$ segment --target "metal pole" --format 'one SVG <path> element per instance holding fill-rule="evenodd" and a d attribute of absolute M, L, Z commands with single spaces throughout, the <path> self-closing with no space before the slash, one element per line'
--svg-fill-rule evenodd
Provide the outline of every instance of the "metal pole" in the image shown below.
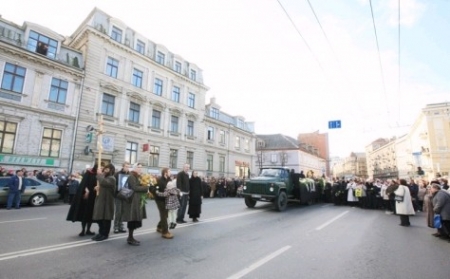
<path fill-rule="evenodd" d="M 78 99 L 78 110 L 76 116 L 74 130 L 74 135 L 72 141 L 72 146 L 69 159 L 69 174 L 71 174 L 73 170 L 74 155 L 75 149 L 76 138 L 78 133 L 78 126 L 81 108 L 81 103 L 83 95 L 84 84 L 85 78 L 83 77 L 81 82 L 80 89 L 80 96 Z"/>

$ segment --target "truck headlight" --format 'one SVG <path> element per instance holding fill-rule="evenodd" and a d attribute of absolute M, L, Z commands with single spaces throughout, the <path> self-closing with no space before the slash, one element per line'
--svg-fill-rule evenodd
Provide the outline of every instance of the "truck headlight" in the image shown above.
<path fill-rule="evenodd" d="M 273 189 L 275 188 L 271 187 L 269 188 L 270 192 L 273 192 L 275 190 Z"/>
<path fill-rule="evenodd" d="M 243 189 L 246 190 L 247 188 L 247 186 L 243 186 Z"/>

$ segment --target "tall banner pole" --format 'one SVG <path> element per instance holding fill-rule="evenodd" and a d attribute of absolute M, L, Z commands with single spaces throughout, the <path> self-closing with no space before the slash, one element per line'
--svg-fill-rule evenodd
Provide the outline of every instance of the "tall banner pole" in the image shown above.
<path fill-rule="evenodd" d="M 98 157 L 97 160 L 97 174 L 100 169 L 101 167 L 101 157 L 103 149 L 102 139 L 103 129 L 103 115 L 100 115 L 99 122 L 98 121 L 97 140 Z M 100 191 L 100 186 L 98 181 L 97 180 L 98 191 L 97 189 L 96 195 L 98 196 Z"/>

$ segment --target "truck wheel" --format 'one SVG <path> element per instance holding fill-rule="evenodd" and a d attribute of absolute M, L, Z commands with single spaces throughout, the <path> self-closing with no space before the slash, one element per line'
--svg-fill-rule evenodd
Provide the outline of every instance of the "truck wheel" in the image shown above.
<path fill-rule="evenodd" d="M 275 202 L 275 206 L 278 211 L 284 211 L 286 209 L 288 200 L 287 201 L 287 196 L 285 192 L 280 192 L 278 196 L 276 197 Z"/>
<path fill-rule="evenodd" d="M 254 205 L 255 207 L 257 201 L 253 199 L 250 197 L 245 197 L 245 203 L 248 208 L 254 208 Z"/>

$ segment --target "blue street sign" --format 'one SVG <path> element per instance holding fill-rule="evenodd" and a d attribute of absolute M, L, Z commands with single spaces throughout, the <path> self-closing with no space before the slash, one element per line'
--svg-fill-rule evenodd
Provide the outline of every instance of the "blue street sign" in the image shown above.
<path fill-rule="evenodd" d="M 332 121 L 329 121 L 329 122 L 328 126 L 330 130 L 331 129 L 341 128 L 341 120 L 336 120 Z"/>

